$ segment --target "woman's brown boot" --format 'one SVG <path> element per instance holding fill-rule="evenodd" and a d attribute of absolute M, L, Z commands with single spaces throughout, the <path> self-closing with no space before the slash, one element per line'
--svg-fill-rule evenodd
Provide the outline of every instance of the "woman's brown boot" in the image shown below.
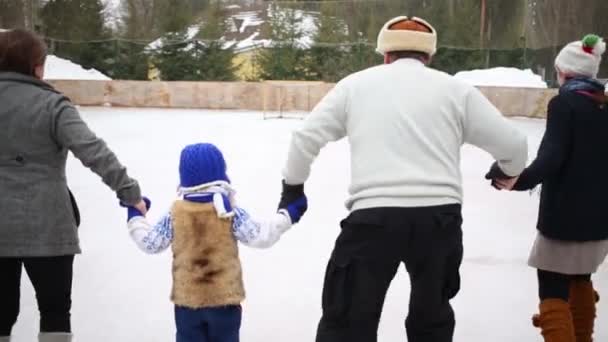
<path fill-rule="evenodd" d="M 567 302 L 561 299 L 545 299 L 539 304 L 540 314 L 533 316 L 533 325 L 540 328 L 545 342 L 578 342 L 575 338 L 573 322 L 572 316 L 569 305 Z"/>
<path fill-rule="evenodd" d="M 573 280 L 570 285 L 569 303 L 572 314 L 575 334 L 576 338 L 576 342 L 593 342 L 593 337 L 594 323 L 596 316 L 596 303 L 599 299 L 599 295 L 594 290 L 591 281 L 585 280 Z"/>

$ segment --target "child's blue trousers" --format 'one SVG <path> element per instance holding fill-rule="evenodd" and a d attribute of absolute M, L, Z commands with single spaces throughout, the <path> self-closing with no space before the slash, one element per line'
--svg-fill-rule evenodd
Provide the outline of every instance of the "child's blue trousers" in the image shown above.
<path fill-rule="evenodd" d="M 239 342 L 239 333 L 241 322 L 242 311 L 240 306 L 229 306 L 208 308 L 194 309 L 179 306 L 175 306 L 175 321 L 177 330 L 176 337 L 176 342 Z"/>

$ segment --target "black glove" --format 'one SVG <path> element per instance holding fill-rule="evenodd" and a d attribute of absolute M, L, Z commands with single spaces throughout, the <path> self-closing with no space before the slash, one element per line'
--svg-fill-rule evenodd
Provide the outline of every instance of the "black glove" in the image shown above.
<path fill-rule="evenodd" d="M 287 210 L 289 205 L 293 203 L 303 197 L 305 197 L 304 190 L 304 184 L 292 185 L 286 184 L 284 180 L 282 182 L 282 189 L 281 198 L 278 206 L 278 210 L 283 209 Z"/>
<path fill-rule="evenodd" d="M 487 174 L 485 175 L 485 179 L 490 180 L 491 180 L 491 185 L 496 189 L 500 190 L 496 184 L 495 180 L 498 179 L 510 179 L 515 178 L 505 174 L 499 167 L 497 162 L 494 162 L 491 167 Z"/>

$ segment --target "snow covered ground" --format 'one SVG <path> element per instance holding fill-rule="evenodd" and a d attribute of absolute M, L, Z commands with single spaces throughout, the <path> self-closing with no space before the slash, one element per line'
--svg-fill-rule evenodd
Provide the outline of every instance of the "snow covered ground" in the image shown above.
<path fill-rule="evenodd" d="M 454 77 L 476 86 L 493 86 L 516 87 L 541 88 L 547 88 L 547 83 L 542 79 L 540 75 L 535 74 L 529 69 L 521 70 L 521 69 L 505 67 L 496 67 L 496 68 L 462 71 L 455 74 Z"/>
<path fill-rule="evenodd" d="M 49 55 L 46 60 L 45 67 L 45 79 L 50 80 L 110 80 L 110 78 L 95 69 L 86 69 L 79 65 L 68 60 L 53 55 Z"/>
<path fill-rule="evenodd" d="M 189 143 L 207 141 L 215 143 L 224 151 L 240 203 L 255 213 L 270 214 L 276 207 L 280 190 L 280 173 L 291 131 L 300 124 L 299 120 L 262 120 L 262 113 L 177 110 L 81 108 L 83 115 L 93 129 L 107 141 L 154 202 L 149 218 L 157 218 L 170 205 L 178 181 L 177 164 L 180 148 Z M 126 233 L 126 214 L 108 189 L 76 160 L 70 158 L 68 173 L 70 185 L 79 201 L 83 219 L 80 234 L 84 253 L 76 258 L 73 303 L 73 326 L 77 341 L 171 341 L 174 333 L 172 306 L 168 298 L 171 284 L 171 252 L 149 257 L 136 249 Z M 473 147 L 464 146 L 462 168 L 465 186 L 464 229 L 465 258 L 462 269 L 463 289 L 453 302 L 457 315 L 456 342 L 485 342 L 542 341 L 538 331 L 531 326 L 530 317 L 537 305 L 535 271 L 526 266 L 527 254 L 534 237 L 538 198 L 527 193 L 502 193 L 494 190 L 482 179 L 492 158 Z M 302 221 L 270 250 L 241 249 L 248 298 L 244 304 L 242 340 L 246 342 L 312 342 L 320 314 L 321 290 L 325 266 L 338 231 L 338 222 L 347 214 L 342 204 L 346 197 L 349 169 L 348 144 L 342 140 L 325 148 L 314 165 L 311 179 L 306 184 L 310 207 Z M 386 301 L 379 332 L 379 342 L 406 341 L 403 322 L 407 312 L 409 285 L 403 267 L 394 280 Z M 37 331 L 38 315 L 32 289 L 25 276 L 20 317 L 14 331 L 17 342 L 33 342 Z M 514 124 L 528 134 L 532 152 L 536 150 L 543 131 L 544 121 L 515 118 Z M 600 303 L 596 341 L 608 341 L 608 299 Z M 594 277 L 600 293 L 608 294 L 608 270 L 606 266 Z"/>

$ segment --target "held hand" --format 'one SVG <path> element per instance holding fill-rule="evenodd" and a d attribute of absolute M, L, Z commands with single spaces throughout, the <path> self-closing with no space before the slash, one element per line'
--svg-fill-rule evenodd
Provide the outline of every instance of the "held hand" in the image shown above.
<path fill-rule="evenodd" d="M 298 223 L 303 215 L 307 211 L 308 205 L 306 196 L 303 196 L 293 202 L 288 204 L 285 210 L 286 210 L 293 224 Z"/>
<path fill-rule="evenodd" d="M 305 196 L 304 189 L 304 184 L 292 185 L 286 184 L 285 181 L 282 181 L 282 191 L 279 206 L 278 204 L 278 209 L 287 209 L 287 206 L 300 198 Z"/>
<path fill-rule="evenodd" d="M 146 215 L 150 205 L 150 200 L 144 197 L 142 200 L 135 205 L 134 206 L 135 210 L 136 209 L 144 216 Z"/>
<path fill-rule="evenodd" d="M 516 184 L 519 178 L 520 177 L 512 177 L 514 178 L 504 179 L 498 179 L 494 180 L 494 183 L 499 190 L 505 190 L 509 191 L 513 190 L 514 185 Z"/>
<path fill-rule="evenodd" d="M 128 221 L 134 217 L 139 216 L 145 216 L 147 212 L 151 206 L 151 202 L 147 197 L 143 197 L 136 205 L 132 206 L 127 205 L 123 203 L 120 203 L 121 206 L 127 208 L 127 221 Z"/>

